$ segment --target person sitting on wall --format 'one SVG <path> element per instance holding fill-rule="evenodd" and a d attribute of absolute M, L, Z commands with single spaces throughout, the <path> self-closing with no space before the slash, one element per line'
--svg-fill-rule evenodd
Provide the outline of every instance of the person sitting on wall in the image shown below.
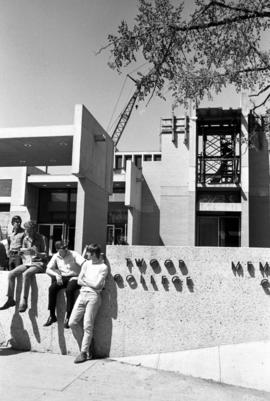
<path fill-rule="evenodd" d="M 16 267 L 22 264 L 22 259 L 20 253 L 20 249 L 21 249 L 25 233 L 24 229 L 21 227 L 22 221 L 21 217 L 18 215 L 12 217 L 11 223 L 13 227 L 12 233 L 8 236 L 7 240 L 8 246 L 8 270 L 10 271 L 14 269 Z"/>
<path fill-rule="evenodd" d="M 50 312 L 48 319 L 44 325 L 44 327 L 49 326 L 58 320 L 55 313 L 56 309 L 57 294 L 60 290 L 65 288 L 67 305 L 66 310 L 66 315 L 64 323 L 64 328 L 69 328 L 68 322 L 75 300 L 75 293 L 80 287 L 77 282 L 77 280 L 81 267 L 85 261 L 85 260 L 80 254 L 75 251 L 68 250 L 68 246 L 66 242 L 62 241 L 55 241 L 55 247 L 58 253 L 54 254 L 47 266 L 46 273 L 52 277 L 52 283 L 48 290 L 48 309 Z"/>
<path fill-rule="evenodd" d="M 9 272 L 8 279 L 8 288 L 7 295 L 8 299 L 4 305 L 0 309 L 1 310 L 7 309 L 16 305 L 14 298 L 15 286 L 15 278 L 22 275 L 22 292 L 21 301 L 19 305 L 19 312 L 24 312 L 27 308 L 27 303 L 31 280 L 34 275 L 38 273 L 44 273 L 47 261 L 48 249 L 47 241 L 45 237 L 37 232 L 37 224 L 31 220 L 24 224 L 25 234 L 20 252 L 23 264 L 16 267 L 16 268 Z"/>
<path fill-rule="evenodd" d="M 69 324 L 72 330 L 74 336 L 78 343 L 80 350 L 80 352 L 74 361 L 74 363 L 80 363 L 92 358 L 89 350 L 93 335 L 94 323 L 96 315 L 101 304 L 101 296 L 100 294 L 104 286 L 106 277 L 108 273 L 108 267 L 104 262 L 101 256 L 101 247 L 97 244 L 90 244 L 86 252 L 90 254 L 90 260 L 87 260 L 83 265 L 78 278 L 78 283 L 81 287 L 80 293 L 77 299 L 70 317 Z"/>

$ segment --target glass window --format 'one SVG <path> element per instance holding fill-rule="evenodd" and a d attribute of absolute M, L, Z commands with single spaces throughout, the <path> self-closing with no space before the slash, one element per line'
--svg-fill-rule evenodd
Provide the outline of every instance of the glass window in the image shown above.
<path fill-rule="evenodd" d="M 139 168 L 143 167 L 142 166 L 142 156 L 140 155 L 135 155 L 134 159 L 135 163 L 135 165 Z"/>
<path fill-rule="evenodd" d="M 161 155 L 154 155 L 154 161 L 161 161 Z"/>
<path fill-rule="evenodd" d="M 152 161 L 152 155 L 144 155 L 144 161 Z"/>
<path fill-rule="evenodd" d="M 235 214 L 234 216 L 230 215 L 212 215 L 201 215 L 197 216 L 197 246 L 213 246 L 240 247 L 240 215 Z"/>
<path fill-rule="evenodd" d="M 122 169 L 122 156 L 118 155 L 116 156 L 115 157 L 115 169 Z"/>

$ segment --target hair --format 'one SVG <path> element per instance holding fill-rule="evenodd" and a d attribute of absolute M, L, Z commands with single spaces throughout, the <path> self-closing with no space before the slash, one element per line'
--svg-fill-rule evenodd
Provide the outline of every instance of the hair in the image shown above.
<path fill-rule="evenodd" d="M 68 243 L 65 241 L 57 241 L 56 240 L 55 245 L 56 250 L 63 249 L 67 249 L 68 247 Z"/>
<path fill-rule="evenodd" d="M 16 215 L 12 217 L 11 223 L 12 225 L 16 222 L 19 222 L 21 225 L 22 221 L 22 220 L 20 216 L 18 215 Z"/>
<path fill-rule="evenodd" d="M 24 228 L 27 229 L 37 229 L 37 225 L 35 221 L 31 220 L 30 220 L 25 223 L 24 224 Z"/>
<path fill-rule="evenodd" d="M 100 258 L 101 250 L 101 246 L 99 244 L 93 243 L 89 245 L 88 244 L 86 251 L 86 252 L 90 253 L 91 256 L 94 255 L 98 258 Z"/>

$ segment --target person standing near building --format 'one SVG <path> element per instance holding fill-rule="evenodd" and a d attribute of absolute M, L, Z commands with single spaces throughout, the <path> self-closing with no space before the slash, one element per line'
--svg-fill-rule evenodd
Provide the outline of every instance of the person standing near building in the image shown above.
<path fill-rule="evenodd" d="M 81 287 L 80 293 L 75 304 L 69 320 L 69 326 L 71 327 L 73 334 L 79 345 L 80 352 L 74 361 L 74 363 L 80 363 L 92 358 L 91 357 L 89 350 L 93 335 L 94 323 L 96 315 L 101 304 L 101 292 L 104 286 L 108 271 L 108 267 L 104 262 L 101 256 L 101 249 L 99 244 L 90 244 L 86 252 L 90 255 L 90 260 L 87 260 L 83 265 L 78 278 L 78 283 Z"/>
<path fill-rule="evenodd" d="M 49 288 L 48 293 L 48 309 L 50 312 L 48 319 L 44 325 L 44 327 L 50 326 L 52 324 L 57 321 L 56 312 L 55 314 L 56 308 L 57 294 L 61 289 L 65 289 L 66 295 L 66 315 L 64 323 L 64 328 L 69 328 L 68 322 L 75 300 L 76 292 L 80 287 L 77 281 L 81 268 L 85 260 L 80 254 L 75 251 L 68 250 L 68 245 L 63 241 L 55 241 L 55 247 L 58 253 L 54 254 L 47 266 L 46 273 L 52 277 L 52 283 Z"/>
<path fill-rule="evenodd" d="M 21 217 L 17 215 L 12 217 L 11 223 L 13 227 L 12 233 L 8 236 L 7 240 L 8 244 L 8 270 L 12 270 L 16 267 L 22 264 L 22 258 L 21 260 L 20 250 L 22 246 L 24 235 L 25 237 L 25 232 L 23 228 L 21 227 L 22 221 Z"/>
<path fill-rule="evenodd" d="M 24 224 L 25 231 L 25 235 L 23 239 L 22 247 L 20 253 L 23 263 L 9 272 L 8 279 L 8 287 L 7 296 L 8 298 L 6 302 L 0 309 L 1 310 L 7 309 L 16 305 L 16 302 L 14 298 L 15 286 L 15 279 L 22 275 L 22 287 L 21 300 L 19 306 L 19 312 L 25 312 L 28 306 L 27 303 L 31 280 L 34 275 L 38 273 L 44 273 L 47 261 L 48 249 L 47 241 L 45 237 L 37 232 L 37 224 L 31 220 Z"/>

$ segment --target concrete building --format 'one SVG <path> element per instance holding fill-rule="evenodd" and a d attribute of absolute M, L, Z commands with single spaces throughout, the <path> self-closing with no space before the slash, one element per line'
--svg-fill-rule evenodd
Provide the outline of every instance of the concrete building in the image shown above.
<path fill-rule="evenodd" d="M 269 182 L 269 155 L 267 135 L 261 123 L 249 110 L 243 97 L 241 108 L 225 110 L 220 108 L 196 109 L 191 107 L 188 115 L 160 120 L 160 152 L 115 152 L 113 161 L 113 144 L 111 139 L 88 111 L 81 104 L 75 107 L 74 125 L 64 126 L 0 129 L 0 222 L 3 238 L 9 229 L 8 225 L 13 214 L 20 214 L 25 221 L 30 218 L 37 221 L 40 231 L 50 239 L 50 251 L 54 251 L 53 242 L 60 238 L 68 239 L 71 247 L 81 251 L 86 243 L 96 241 L 105 244 L 200 246 L 270 246 Z"/>
<path fill-rule="evenodd" d="M 110 197 L 108 221 L 108 231 L 107 242 L 111 244 L 118 243 L 123 236 L 128 244 L 135 245 L 222 246 L 238 246 L 265 247 L 270 245 L 269 176 L 269 144 L 266 131 L 261 119 L 249 110 L 244 96 L 241 108 L 225 110 L 221 108 L 191 109 L 189 115 L 180 118 L 176 117 L 161 120 L 160 137 L 160 152 L 116 152 L 114 158 L 114 172 L 113 193 Z"/>
<path fill-rule="evenodd" d="M 113 141 L 85 107 L 78 104 L 75 108 L 74 121 L 73 125 L 63 126 L 33 127 L 0 129 L 0 221 L 3 237 L 10 228 L 9 223 L 12 215 L 20 214 L 23 220 L 33 219 L 37 221 L 39 231 L 49 238 L 50 252 L 54 252 L 54 241 L 63 238 L 69 240 L 70 246 L 81 252 L 86 243 L 94 241 L 101 243 L 104 247 L 106 240 L 106 233 L 108 198 L 112 185 Z"/>

